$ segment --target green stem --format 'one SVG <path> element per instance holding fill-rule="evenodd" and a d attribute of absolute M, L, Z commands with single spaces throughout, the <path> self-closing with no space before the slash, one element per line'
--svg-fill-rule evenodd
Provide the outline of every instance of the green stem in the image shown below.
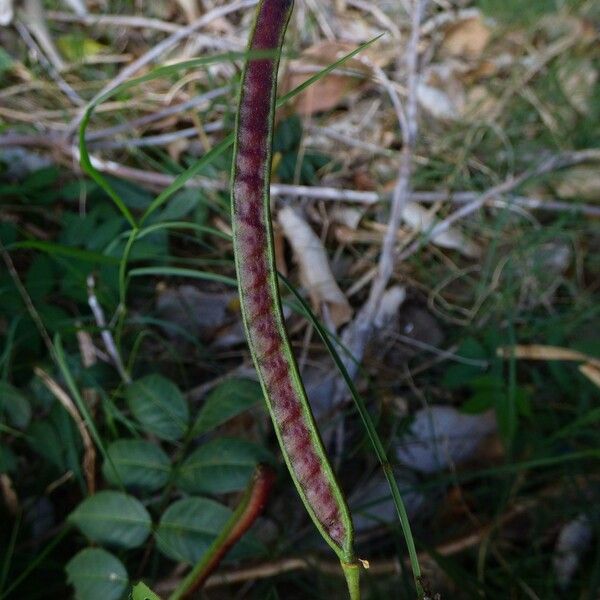
<path fill-rule="evenodd" d="M 227 522 L 218 536 L 191 571 L 180 584 L 168 600 L 182 600 L 188 598 L 201 587 L 208 577 L 216 568 L 224 557 L 233 546 L 250 527 L 261 513 L 267 500 L 274 481 L 274 474 L 271 469 L 263 465 L 258 465 L 253 479 L 242 500 Z"/>
<path fill-rule="evenodd" d="M 360 565 L 356 562 L 349 563 L 342 561 L 340 561 L 344 574 L 348 588 L 350 600 L 360 600 Z"/>

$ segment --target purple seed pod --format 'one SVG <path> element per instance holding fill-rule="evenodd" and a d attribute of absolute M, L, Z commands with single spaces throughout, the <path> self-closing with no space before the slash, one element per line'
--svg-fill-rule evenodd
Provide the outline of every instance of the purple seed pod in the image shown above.
<path fill-rule="evenodd" d="M 232 178 L 232 213 L 233 241 L 242 313 L 248 343 L 286 463 L 303 502 L 322 535 L 339 556 L 348 578 L 356 580 L 351 589 L 351 597 L 357 597 L 358 581 L 353 549 L 353 532 L 351 518 L 343 495 L 332 471 L 310 409 L 295 359 L 292 353 L 284 325 L 275 267 L 269 193 L 271 154 L 277 72 L 284 34 L 293 4 L 292 0 L 261 0 L 257 8 L 257 14 L 248 49 L 250 53 L 242 77 Z"/>

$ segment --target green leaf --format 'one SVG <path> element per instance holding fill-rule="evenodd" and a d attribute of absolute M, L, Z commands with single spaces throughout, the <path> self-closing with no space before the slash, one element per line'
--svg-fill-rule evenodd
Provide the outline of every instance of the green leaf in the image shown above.
<path fill-rule="evenodd" d="M 72 317 L 63 309 L 57 306 L 45 303 L 40 305 L 38 311 L 43 322 L 50 333 L 54 333 L 59 332 L 66 328 L 70 327 L 73 323 Z"/>
<path fill-rule="evenodd" d="M 14 62 L 12 58 L 4 49 L 0 47 L 0 76 L 11 69 L 12 69 Z"/>
<path fill-rule="evenodd" d="M 79 62 L 108 50 L 108 47 L 91 38 L 83 37 L 79 32 L 66 34 L 59 36 L 56 41 L 59 49 L 71 62 Z"/>
<path fill-rule="evenodd" d="M 21 429 L 26 428 L 31 418 L 31 408 L 28 400 L 17 388 L 4 381 L 0 381 L 0 419 L 6 414 L 10 423 L 16 427 Z"/>
<path fill-rule="evenodd" d="M 297 115 L 293 115 L 281 121 L 280 121 L 275 130 L 273 137 L 273 153 L 280 152 L 289 152 L 298 149 L 301 141 L 303 130 L 302 122 Z"/>
<path fill-rule="evenodd" d="M 65 567 L 68 581 L 75 589 L 75 599 L 80 600 L 119 600 L 123 595 L 128 585 L 128 577 L 126 569 L 119 559 L 105 550 L 97 548 L 88 548 L 81 551 L 70 560 Z"/>
<path fill-rule="evenodd" d="M 514 393 L 514 399 L 519 415 L 526 417 L 533 417 L 533 411 L 531 405 L 532 394 L 528 389 L 521 386 L 516 386 Z"/>
<path fill-rule="evenodd" d="M 47 195 L 50 187 L 56 183 L 60 174 L 59 170 L 55 165 L 39 169 L 34 172 L 29 174 L 21 187 L 24 188 L 28 191 L 35 191 L 33 190 L 44 191 Z"/>
<path fill-rule="evenodd" d="M 132 600 L 161 600 L 161 598 L 156 594 L 146 585 L 142 582 L 140 582 L 133 587 L 132 594 Z"/>
<path fill-rule="evenodd" d="M 497 395 L 489 393 L 483 390 L 480 390 L 473 394 L 461 407 L 462 412 L 469 414 L 479 414 L 496 405 Z"/>
<path fill-rule="evenodd" d="M 133 382 L 127 389 L 126 394 L 128 404 L 136 419 L 144 426 L 146 430 L 156 435 L 162 439 L 173 441 L 181 439 L 187 429 L 189 418 L 188 406 L 182 394 L 175 384 L 161 375 L 153 374 Z"/>
<path fill-rule="evenodd" d="M 54 262 L 46 255 L 40 254 L 35 257 L 28 270 L 25 280 L 25 285 L 27 290 L 35 304 L 39 303 L 43 299 L 50 294 L 54 286 L 55 278 Z"/>
<path fill-rule="evenodd" d="M 61 256 L 93 263 L 119 265 L 119 258 L 108 256 L 100 253 L 67 246 L 55 243 L 35 240 L 30 240 L 13 244 L 11 248 L 19 249 L 18 248 L 34 249 L 46 252 L 51 255 Z"/>
<path fill-rule="evenodd" d="M 108 458 L 104 462 L 102 471 L 107 481 L 114 485 L 120 485 L 121 483 L 125 486 L 150 491 L 155 491 L 166 485 L 169 479 L 171 466 L 169 458 L 163 450 L 155 444 L 141 440 L 123 440 L 114 441 L 107 449 Z"/>
<path fill-rule="evenodd" d="M 15 455 L 11 449 L 7 446 L 3 444 L 0 444 L 0 474 L 13 472 L 17 466 L 17 460 Z"/>
<path fill-rule="evenodd" d="M 163 276 L 186 277 L 194 279 L 198 279 L 224 283 L 233 287 L 237 287 L 237 281 L 230 277 L 216 273 L 202 271 L 191 269 L 176 267 L 165 267 L 158 266 L 154 267 L 141 267 L 133 269 L 129 272 L 129 277 L 144 276 L 148 275 L 153 276 Z"/>
<path fill-rule="evenodd" d="M 106 175 L 105 178 L 112 186 L 118 195 L 122 198 L 125 205 L 130 208 L 143 210 L 153 201 L 153 196 L 146 190 L 136 184 L 126 180 L 117 178 L 110 175 Z"/>
<path fill-rule="evenodd" d="M 206 443 L 195 450 L 179 467 L 176 480 L 178 486 L 183 490 L 189 493 L 196 493 L 203 492 L 217 494 L 241 490 L 246 487 L 256 466 L 260 462 L 273 462 L 272 456 L 262 447 L 250 442 L 235 438 L 217 438 Z"/>
<path fill-rule="evenodd" d="M 456 389 L 468 385 L 471 380 L 481 375 L 484 369 L 470 364 L 457 363 L 448 367 L 445 372 L 442 381 L 442 385 L 449 389 Z M 467 337 L 461 344 L 456 353 L 463 358 L 478 360 L 488 360 L 488 354 L 485 348 L 474 337 Z"/>
<path fill-rule="evenodd" d="M 75 525 L 92 541 L 124 548 L 134 548 L 142 545 L 150 533 L 151 519 L 147 511 L 140 501 L 133 497 L 123 493 L 114 491 L 102 491 L 84 500 L 69 516 L 68 520 Z"/>
<path fill-rule="evenodd" d="M 506 386 L 505 380 L 501 377 L 490 374 L 486 374 L 475 378 L 470 381 L 470 385 L 474 390 L 481 391 L 485 391 L 491 394 L 496 393 L 503 393 Z"/>
<path fill-rule="evenodd" d="M 201 198 L 201 193 L 198 189 L 184 188 L 176 193 L 164 208 L 151 220 L 149 218 L 148 222 L 164 222 L 168 221 L 179 220 L 187 215 L 194 210 Z"/>
<path fill-rule="evenodd" d="M 158 550 L 168 557 L 176 561 L 184 561 L 191 564 L 197 562 L 224 527 L 232 512 L 230 509 L 215 501 L 205 498 L 187 498 L 175 502 L 164 512 L 156 532 Z M 255 556 L 264 552 L 264 546 L 250 536 L 245 535 L 236 546 L 236 554 L 238 558 L 244 556 Z"/>
<path fill-rule="evenodd" d="M 47 416 L 43 419 L 38 419 L 31 423 L 27 431 L 27 443 L 49 463 L 54 465 L 61 474 L 71 469 L 77 478 L 81 478 L 81 437 L 71 417 L 59 403 L 55 401 Z"/>
<path fill-rule="evenodd" d="M 259 382 L 247 379 L 228 379 L 212 390 L 207 396 L 193 427 L 193 435 L 199 435 L 211 430 L 253 406 L 261 400 L 263 395 Z"/>

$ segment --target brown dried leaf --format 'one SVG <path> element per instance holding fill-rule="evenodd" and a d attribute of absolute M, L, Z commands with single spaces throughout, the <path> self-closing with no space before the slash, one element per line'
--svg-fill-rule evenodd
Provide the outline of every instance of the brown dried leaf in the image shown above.
<path fill-rule="evenodd" d="M 430 240 L 432 244 L 445 248 L 456 250 L 465 256 L 471 258 L 478 258 L 481 254 L 481 248 L 475 243 L 470 240 L 456 228 L 450 228 L 435 236 Z M 413 231 L 422 232 L 427 232 L 434 228 L 439 222 L 431 211 L 416 203 L 412 202 L 407 204 L 402 214 L 402 219 Z"/>
<path fill-rule="evenodd" d="M 442 56 L 458 58 L 462 58 L 468 60 L 477 60 L 481 56 L 487 45 L 491 36 L 491 31 L 487 25 L 482 20 L 481 16 L 476 16 L 461 21 L 448 28 L 441 46 L 440 51 Z"/>
<path fill-rule="evenodd" d="M 556 183 L 555 188 L 558 195 L 562 198 L 572 198 L 585 200 L 596 201 L 600 198 L 600 172 L 596 165 L 581 165 L 570 169 L 561 174 L 561 179 Z"/>
<path fill-rule="evenodd" d="M 496 113 L 497 109 L 498 99 L 492 95 L 486 86 L 482 85 L 475 85 L 468 91 L 465 109 L 465 116 L 469 121 L 482 120 L 492 117 Z"/>
<path fill-rule="evenodd" d="M 570 104 L 582 115 L 586 115 L 590 112 L 593 93 L 598 79 L 598 71 L 595 67 L 591 59 L 586 58 L 568 61 L 561 66 L 558 71 L 558 80 L 563 91 Z"/>
<path fill-rule="evenodd" d="M 305 116 L 334 109 L 350 91 L 360 86 L 363 82 L 362 78 L 348 74 L 331 73 L 310 86 L 296 97 L 295 104 L 296 112 Z M 286 93 L 309 79 L 314 74 L 308 70 L 316 66 L 320 68 L 334 62 L 355 48 L 352 44 L 325 41 L 309 48 L 303 52 L 300 58 L 290 62 L 288 70 L 281 84 L 282 93 Z M 359 71 L 368 74 L 370 70 L 361 60 L 354 58 L 345 62 L 345 68 Z"/>
<path fill-rule="evenodd" d="M 308 291 L 314 305 L 318 307 L 325 303 L 328 307 L 333 323 L 338 326 L 348 322 L 352 316 L 353 311 L 347 299 L 337 284 L 331 270 L 326 252 L 321 241 L 308 224 L 294 209 L 287 207 L 279 211 L 278 220 L 286 237 L 292 246 L 301 270 L 301 278 Z"/>
<path fill-rule="evenodd" d="M 599 388 L 600 388 L 600 366 L 597 360 L 594 362 L 589 362 L 580 366 L 579 368 L 580 372 Z"/>
<path fill-rule="evenodd" d="M 3 473 L 4 474 L 0 474 L 0 494 L 4 501 L 4 503 L 10 514 L 17 515 L 20 509 L 19 500 L 11 479 L 8 475 Z"/>
<path fill-rule="evenodd" d="M 460 79 L 460 69 L 457 69 L 457 65 L 448 63 L 432 65 L 426 70 L 417 87 L 417 98 L 423 109 L 437 119 L 444 121 L 451 121 L 459 119 L 464 114 L 466 102 L 464 87 Z"/>
<path fill-rule="evenodd" d="M 497 356 L 504 358 L 509 358 L 514 355 L 515 358 L 533 360 L 552 360 L 575 361 L 582 361 L 593 367 L 600 368 L 600 360 L 580 352 L 561 347 L 546 345 L 533 344 L 531 345 L 515 345 L 514 347 L 506 346 L 497 349 Z"/>
<path fill-rule="evenodd" d="M 83 471 L 87 482 L 88 492 L 90 495 L 95 493 L 95 478 L 96 450 L 86 425 L 79 411 L 70 397 L 56 381 L 41 368 L 35 367 L 34 372 L 42 381 L 47 388 L 56 398 L 74 420 L 82 440 L 84 448 L 83 465 Z"/>

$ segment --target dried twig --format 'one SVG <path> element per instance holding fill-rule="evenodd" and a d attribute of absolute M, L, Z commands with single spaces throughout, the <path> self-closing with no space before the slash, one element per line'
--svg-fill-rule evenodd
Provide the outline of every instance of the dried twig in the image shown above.
<path fill-rule="evenodd" d="M 360 10 L 370 13 L 380 25 L 389 31 L 396 39 L 402 38 L 400 30 L 392 20 L 374 3 L 361 0 L 347 0 L 348 5 Z"/>
<path fill-rule="evenodd" d="M 47 330 L 40 316 L 31 299 L 31 297 L 22 282 L 9 253 L 6 249 L 0 237 L 0 252 L 7 268 L 9 274 L 19 294 L 25 305 L 27 310 L 37 329 L 48 351 L 52 355 L 54 350 L 53 345 Z"/>
<path fill-rule="evenodd" d="M 56 398 L 72 417 L 75 422 L 81 436 L 84 447 L 84 455 L 83 466 L 89 494 L 94 494 L 95 490 L 95 475 L 96 453 L 92 440 L 85 423 L 71 398 L 57 382 L 47 373 L 39 367 L 35 367 L 34 371 L 48 389 Z"/>
<path fill-rule="evenodd" d="M 25 0 L 21 13 L 23 20 L 44 51 L 48 62 L 57 71 L 62 71 L 66 66 L 55 45 L 50 35 L 46 22 L 41 0 Z M 38 51 L 39 56 L 43 54 Z"/>
<path fill-rule="evenodd" d="M 186 38 L 215 19 L 219 18 L 236 11 L 245 9 L 254 6 L 258 0 L 239 0 L 238 2 L 218 7 L 206 13 L 188 26 L 180 29 L 169 36 L 150 50 L 126 67 L 94 96 L 90 103 L 96 102 L 108 92 L 114 89 L 127 80 L 148 64 L 152 62 Z M 83 117 L 83 111 L 71 122 L 68 130 L 70 134 L 74 133 Z"/>
<path fill-rule="evenodd" d="M 15 26 L 21 37 L 30 50 L 35 56 L 39 62 L 46 70 L 58 86 L 73 104 L 77 106 L 81 106 L 86 103 L 77 93 L 64 79 L 60 74 L 57 66 L 50 61 L 42 51 L 30 33 L 29 30 L 23 23 L 16 21 Z M 61 63 L 61 68 L 64 68 L 64 64 Z"/>
<path fill-rule="evenodd" d="M 109 14 L 97 15 L 88 14 L 86 15 L 79 15 L 71 13 L 51 10 L 46 12 L 46 17 L 50 20 L 69 23 L 80 23 L 89 26 L 117 26 L 135 28 L 152 29 L 169 33 L 173 33 L 183 29 L 182 25 L 165 21 L 159 19 L 126 15 L 113 15 Z"/>
<path fill-rule="evenodd" d="M 93 131 L 86 134 L 86 141 L 91 141 L 106 137 L 111 137 L 119 133 L 144 126 L 154 122 L 192 109 L 196 109 L 216 98 L 224 95 L 231 91 L 231 86 L 227 85 L 216 88 L 194 97 L 189 100 L 153 113 L 137 118 L 115 126 Z"/>
<path fill-rule="evenodd" d="M 90 144 L 89 148 L 96 150 L 117 149 L 131 147 L 140 147 L 168 145 L 175 141 L 199 136 L 199 131 L 197 127 L 191 127 L 176 131 L 150 136 L 146 136 L 121 140 L 106 140 L 97 142 Z M 223 123 L 221 120 L 205 124 L 202 129 L 206 133 L 212 133 L 223 130 Z"/>
<path fill-rule="evenodd" d="M 497 196 L 508 193 L 517 188 L 528 180 L 553 171 L 584 162 L 600 160 L 600 150 L 584 150 L 573 152 L 568 152 L 556 155 L 544 160 L 535 167 L 524 172 L 517 176 L 511 176 L 503 182 L 493 187 L 453 213 L 434 227 L 422 238 L 416 240 L 397 255 L 396 259 L 400 261 L 406 259 L 417 251 L 424 243 L 450 228 L 453 224 L 483 207 L 488 201 Z"/>
<path fill-rule="evenodd" d="M 390 194 L 324 186 L 309 186 L 272 183 L 270 190 L 271 196 L 283 198 L 292 197 L 337 202 L 344 202 L 370 205 L 389 200 Z M 485 192 L 486 198 L 480 208 L 487 205 L 509 208 L 514 205 L 523 209 L 557 212 L 575 213 L 593 217 L 600 217 L 600 207 L 592 205 L 516 195 L 506 192 L 498 192 L 496 187 Z M 113 161 L 92 157 L 93 164 L 99 170 L 126 179 L 161 189 L 173 183 L 175 177 L 169 174 L 133 168 Z M 18 146 L 29 147 L 47 147 L 58 150 L 72 158 L 72 148 L 67 146 L 59 136 L 48 134 L 26 134 L 10 132 L 0 135 L 0 147 Z M 468 204 L 480 198 L 482 194 L 470 191 L 410 191 L 409 201 L 425 203 L 449 202 L 453 204 Z M 112 128 L 108 128 L 89 133 L 88 139 L 103 138 L 128 129 L 139 126 L 184 110 L 182 104 L 170 108 Z M 229 186 L 227 182 L 201 177 L 195 177 L 186 182 L 186 187 L 224 191 Z M 584 159 L 588 153 L 597 151 L 585 151 Z M 593 154 L 588 159 L 593 160 Z"/>
<path fill-rule="evenodd" d="M 377 274 L 372 284 L 368 298 L 352 323 L 347 327 L 342 336 L 342 343 L 355 360 L 350 360 L 346 354 L 343 360 L 350 375 L 355 377 L 366 346 L 373 329 L 373 325 L 380 303 L 393 271 L 394 259 L 394 249 L 397 242 L 396 236 L 402 214 L 410 195 L 413 154 L 417 135 L 417 95 L 418 73 L 418 50 L 421 19 L 425 8 L 426 0 L 414 0 L 411 13 L 411 33 L 406 52 L 407 80 L 407 97 L 405 110 L 396 108 L 402 128 L 403 145 L 397 182 L 392 197 L 390 218 L 379 261 Z M 336 383 L 336 389 L 333 399 L 334 406 L 346 395 L 345 382 L 340 379 Z M 387 89 L 394 98 L 395 88 L 391 86 Z M 341 443 L 342 431 L 338 429 L 338 443 Z"/>
<path fill-rule="evenodd" d="M 497 349 L 497 356 L 507 359 L 513 357 L 517 359 L 552 361 L 570 361 L 590 363 L 600 367 L 600 359 L 591 356 L 581 352 L 561 347 L 546 345 L 533 344 L 527 345 L 504 346 Z"/>
<path fill-rule="evenodd" d="M 294 571 L 317 570 L 328 575 L 339 576 L 343 575 L 338 563 L 326 560 L 318 556 L 309 556 L 305 558 L 287 558 L 265 562 L 255 566 L 238 568 L 214 574 L 206 581 L 205 588 L 225 586 L 250 581 L 269 578 Z M 484 525 L 461 537 L 439 545 L 435 549 L 435 555 L 444 556 L 453 556 L 478 545 L 484 540 L 496 529 L 535 507 L 537 501 L 530 501 L 521 503 L 505 513 L 495 522 Z M 397 558 L 378 561 L 369 561 L 369 574 L 374 575 L 389 575 L 400 574 L 408 565 L 408 560 Z M 174 589 L 178 582 L 174 580 L 167 580 L 155 587 L 158 592 L 167 593 Z M 419 560 L 423 562 L 430 559 L 430 554 L 426 552 L 419 552 Z"/>
<path fill-rule="evenodd" d="M 120 354 L 115 343 L 111 332 L 107 327 L 104 312 L 95 294 L 95 283 L 93 275 L 89 275 L 87 279 L 88 293 L 88 303 L 98 326 L 101 330 L 101 334 L 106 350 L 110 357 L 122 380 L 127 384 L 131 383 L 131 378 L 124 365 Z"/>

